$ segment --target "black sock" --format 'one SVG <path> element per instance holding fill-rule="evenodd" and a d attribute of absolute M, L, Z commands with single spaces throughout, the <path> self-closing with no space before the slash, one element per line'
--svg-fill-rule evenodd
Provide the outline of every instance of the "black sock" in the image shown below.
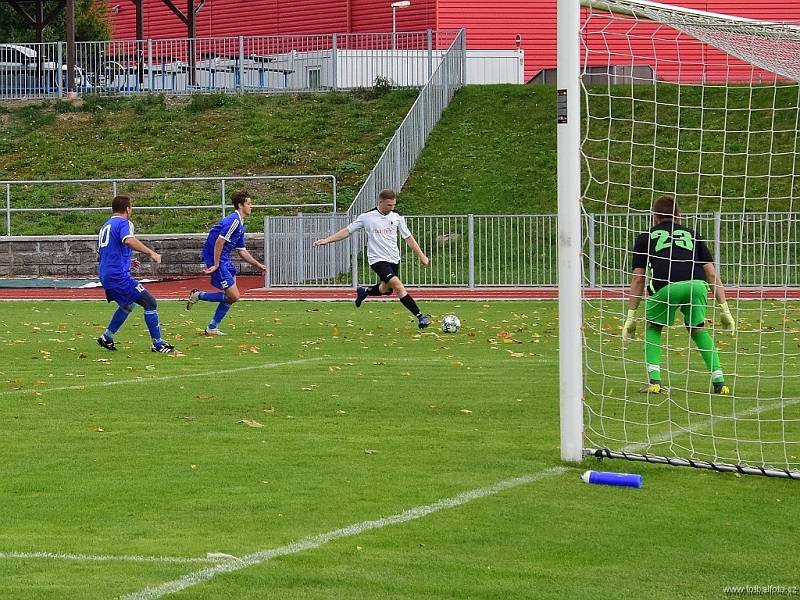
<path fill-rule="evenodd" d="M 368 296 L 380 296 L 381 294 L 380 290 L 379 289 L 380 284 L 379 283 L 368 287 Z"/>
<path fill-rule="evenodd" d="M 421 313 L 415 301 L 410 294 L 408 294 L 400 299 L 401 303 L 416 317 L 419 317 Z"/>

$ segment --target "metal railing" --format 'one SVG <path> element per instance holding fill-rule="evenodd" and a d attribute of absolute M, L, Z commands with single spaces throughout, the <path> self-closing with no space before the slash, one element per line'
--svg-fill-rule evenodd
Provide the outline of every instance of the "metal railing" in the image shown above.
<path fill-rule="evenodd" d="M 770 212 L 734 213 L 716 212 L 682 215 L 682 223 L 695 231 L 706 240 L 721 278 L 726 285 L 738 287 L 759 286 L 799 286 L 800 280 L 800 212 Z M 648 230 L 652 223 L 650 213 L 643 212 L 626 214 L 587 214 L 584 219 L 585 249 L 585 281 L 589 287 L 626 286 L 630 282 L 632 246 L 636 233 Z"/>
<path fill-rule="evenodd" d="M 352 218 L 374 206 L 378 194 L 384 187 L 398 191 L 402 188 L 423 148 L 430 133 L 438 122 L 444 110 L 449 104 L 457 90 L 464 85 L 466 48 L 466 32 L 462 29 L 452 42 L 438 67 L 424 86 L 412 107 L 394 134 L 377 163 L 369 174 L 348 210 L 348 215 Z"/>
<path fill-rule="evenodd" d="M 413 252 L 401 250 L 401 275 L 405 283 L 416 286 L 531 286 L 556 287 L 558 280 L 557 240 L 557 215 L 445 215 L 441 216 L 407 216 L 406 220 L 414 236 L 431 260 L 430 268 L 422 268 Z M 707 240 L 724 283 L 736 287 L 800 286 L 800 213 L 710 213 L 683 217 L 684 224 L 697 230 Z M 314 248 L 313 242 L 346 226 L 351 221 L 347 215 L 305 215 L 291 217 L 268 217 L 265 221 L 265 259 L 269 268 L 267 286 L 353 286 L 375 279 L 366 260 L 362 231 L 337 244 Z M 636 235 L 650 227 L 650 215 L 642 214 L 586 215 L 584 231 L 584 283 L 586 287 L 623 287 L 629 285 L 631 252 Z"/>
<path fill-rule="evenodd" d="M 3 208 L 4 236 L 29 235 L 32 229 L 36 231 L 37 217 L 41 220 L 48 219 L 52 227 L 59 227 L 53 220 L 53 215 L 71 213 L 77 216 L 76 226 L 82 233 L 88 213 L 108 213 L 111 198 L 119 194 L 132 196 L 136 212 L 203 211 L 224 215 L 232 210 L 229 198 L 232 187 L 239 188 L 246 187 L 252 196 L 255 209 L 284 209 L 337 211 L 337 181 L 334 175 L 284 175 L 279 176 L 176 177 L 172 178 L 116 178 L 100 179 L 0 181 L 5 197 Z M 49 235 L 70 233 L 68 230 L 48 231 Z M 311 201 L 297 202 L 298 196 Z"/>
<path fill-rule="evenodd" d="M 143 93 L 191 94 L 198 92 L 308 92 L 371 87 L 381 80 L 399 87 L 421 87 L 428 81 L 441 60 L 443 49 L 448 48 L 459 32 L 426 30 L 413 32 L 383 33 L 338 33 L 329 34 L 96 41 L 76 42 L 75 93 L 101 95 L 132 95 Z M 67 91 L 66 42 L 40 44 L 0 44 L 0 99 L 63 97 Z"/>

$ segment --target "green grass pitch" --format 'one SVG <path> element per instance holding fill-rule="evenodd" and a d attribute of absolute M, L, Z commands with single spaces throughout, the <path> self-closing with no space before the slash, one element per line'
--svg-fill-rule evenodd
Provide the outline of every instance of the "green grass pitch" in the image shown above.
<path fill-rule="evenodd" d="M 422 308 L 437 317 L 456 312 L 463 325 L 460 333 L 446 336 L 433 327 L 422 334 L 400 303 L 369 301 L 358 311 L 350 303 L 240 302 L 225 321 L 226 337 L 199 336 L 213 306 L 201 302 L 188 313 L 181 303 L 162 301 L 159 306 L 164 334 L 182 353 L 175 357 L 152 354 L 140 311 L 135 312 L 117 336 L 119 352 L 107 352 L 95 344 L 113 309 L 102 302 L 8 302 L 0 304 L 0 423 L 0 599 L 145 598 L 150 590 L 179 581 L 193 582 L 173 597 L 198 599 L 567 598 L 725 598 L 725 585 L 800 585 L 793 551 L 799 532 L 798 482 L 617 462 L 570 465 L 560 463 L 557 318 L 555 302 L 424 302 Z M 639 490 L 586 485 L 578 477 L 586 467 L 642 473 L 646 484 Z M 260 552 L 265 559 L 202 580 L 196 573 L 220 563 L 203 562 L 210 552 L 245 558 Z M 388 518 L 442 501 L 437 510 L 414 519 Z M 350 535 L 341 528 L 370 522 L 376 526 Z M 490 490 L 469 501 L 451 501 L 476 490 Z M 270 549 L 284 549 L 268 561 Z"/>

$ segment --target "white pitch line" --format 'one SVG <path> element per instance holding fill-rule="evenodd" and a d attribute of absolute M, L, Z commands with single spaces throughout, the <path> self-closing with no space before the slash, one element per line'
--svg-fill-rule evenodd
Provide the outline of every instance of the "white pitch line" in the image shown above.
<path fill-rule="evenodd" d="M 713 427 L 716 423 L 733 419 L 741 419 L 759 415 L 766 412 L 795 405 L 800 403 L 800 398 L 788 400 L 779 400 L 763 405 L 757 406 L 737 412 L 732 415 L 720 415 L 710 416 L 704 421 L 692 423 L 691 425 L 684 427 L 681 426 L 678 431 L 668 431 L 652 437 L 646 442 L 638 442 L 627 445 L 623 450 L 629 452 L 640 450 L 652 445 L 659 444 L 680 437 L 696 433 Z"/>
<path fill-rule="evenodd" d="M 109 562 L 113 561 L 128 562 L 161 563 L 218 563 L 222 561 L 231 559 L 218 558 L 157 556 L 117 555 L 92 555 L 55 552 L 0 552 L 0 559 L 45 559 L 88 562 Z"/>
<path fill-rule="evenodd" d="M 188 373 L 164 376 L 158 376 L 147 378 L 138 378 L 81 384 L 49 388 L 35 388 L 16 390 L 8 390 L 0 392 L 0 396 L 24 394 L 66 391 L 70 390 L 77 391 L 92 388 L 98 388 L 122 385 L 168 381 L 173 380 L 221 375 L 263 369 L 272 369 L 281 367 L 325 360 L 332 360 L 328 357 L 312 357 L 290 361 L 274 363 L 265 363 L 229 369 Z"/>
<path fill-rule="evenodd" d="M 559 475 L 570 470 L 564 467 L 555 467 L 538 473 L 513 479 L 502 481 L 490 487 L 472 490 L 451 498 L 411 509 L 405 512 L 375 520 L 362 522 L 316 536 L 311 536 L 278 548 L 263 550 L 243 557 L 240 561 L 224 563 L 188 574 L 180 578 L 124 596 L 120 600 L 154 600 L 199 584 L 222 574 L 236 571 L 263 563 L 275 558 L 314 549 L 335 540 L 360 534 L 366 531 L 411 521 L 445 509 L 451 508 L 515 487 L 540 480 L 548 476 Z M 672 437 L 686 435 L 709 427 L 726 417 L 718 416 L 696 424 Z M 751 416 L 780 407 L 779 403 L 758 407 L 744 411 L 737 416 Z M 651 444 L 670 439 L 669 433 L 650 439 Z M 645 444 L 630 444 L 625 450 L 631 451 Z M 800 403 L 799 399 L 786 402 L 783 405 Z"/>
<path fill-rule="evenodd" d="M 537 473 L 502 481 L 488 487 L 474 489 L 450 498 L 440 500 L 431 504 L 416 507 L 397 514 L 373 520 L 357 523 L 325 533 L 304 538 L 281 547 L 263 550 L 244 556 L 238 561 L 232 561 L 203 569 L 186 575 L 177 579 L 124 596 L 121 600 L 152 600 L 180 591 L 207 581 L 221 574 L 233 572 L 257 565 L 278 557 L 294 554 L 317 548 L 332 541 L 361 534 L 363 532 L 399 524 L 418 519 L 443 510 L 452 508 L 516 487 L 541 480 L 550 476 L 560 475 L 570 470 L 565 467 L 554 467 Z"/>
<path fill-rule="evenodd" d="M 0 397 L 4 396 L 65 391 L 79 391 L 84 389 L 110 387 L 114 386 L 167 381 L 221 375 L 264 369 L 272 369 L 282 367 L 326 360 L 336 363 L 362 360 L 362 358 L 321 356 L 276 363 L 265 363 L 243 367 L 163 376 L 145 377 L 138 377 L 130 379 L 90 383 L 48 388 L 29 388 L 0 391 Z M 387 360 L 389 361 L 378 363 L 382 366 L 389 366 L 393 363 L 402 362 L 424 362 L 427 366 L 430 362 L 415 358 L 400 357 Z M 491 362 L 506 362 L 507 358 L 500 361 L 481 361 L 481 365 Z M 545 364 L 551 361 L 537 361 L 537 364 Z M 377 364 L 373 361 L 369 364 Z"/>

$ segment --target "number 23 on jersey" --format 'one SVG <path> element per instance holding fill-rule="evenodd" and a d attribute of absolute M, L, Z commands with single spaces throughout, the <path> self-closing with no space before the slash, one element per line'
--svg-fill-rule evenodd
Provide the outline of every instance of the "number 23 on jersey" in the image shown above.
<path fill-rule="evenodd" d="M 654 250 L 656 253 L 673 245 L 691 251 L 694 247 L 694 243 L 691 232 L 684 230 L 676 230 L 672 232 L 658 229 L 650 232 L 650 240 L 656 239 L 657 241 Z"/>

